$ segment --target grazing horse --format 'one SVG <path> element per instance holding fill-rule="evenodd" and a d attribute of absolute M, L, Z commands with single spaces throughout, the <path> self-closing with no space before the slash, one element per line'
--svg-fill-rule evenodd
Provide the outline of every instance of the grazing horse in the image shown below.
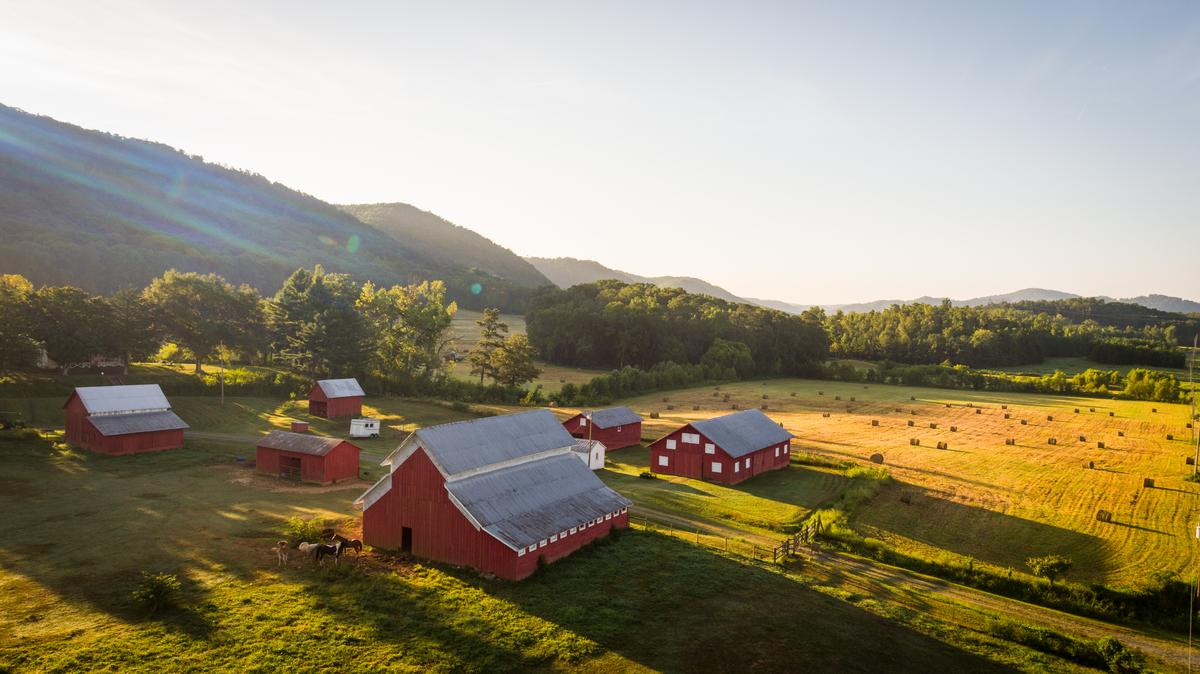
<path fill-rule="evenodd" d="M 278 566 L 285 566 L 288 564 L 289 550 L 288 542 L 285 540 L 280 540 L 275 547 L 275 551 L 278 559 Z"/>
<path fill-rule="evenodd" d="M 348 539 L 338 534 L 335 534 L 331 537 L 333 542 L 340 545 L 343 550 L 348 549 L 353 549 L 356 554 L 356 558 L 360 554 L 363 546 L 361 541 L 357 539 Z"/>
<path fill-rule="evenodd" d="M 340 556 L 343 548 L 339 542 L 334 544 L 315 544 L 315 548 L 314 559 L 318 565 L 325 556 L 332 556 L 336 566 L 339 562 Z"/>

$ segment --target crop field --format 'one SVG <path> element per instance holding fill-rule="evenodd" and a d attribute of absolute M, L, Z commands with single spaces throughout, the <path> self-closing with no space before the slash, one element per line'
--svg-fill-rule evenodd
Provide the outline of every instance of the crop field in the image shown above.
<path fill-rule="evenodd" d="M 579 385 L 587 382 L 605 371 L 566 367 L 538 361 L 537 366 L 544 371 L 533 383 L 547 393 L 556 392 L 566 383 Z M 455 316 L 451 328 L 451 332 L 454 338 L 454 347 L 460 354 L 464 354 L 474 347 L 479 337 L 479 329 L 475 322 L 483 316 L 481 312 L 460 309 Z M 502 321 L 508 325 L 510 334 L 524 334 L 526 330 L 524 316 L 502 315 Z M 473 377 L 470 372 L 471 367 L 468 362 L 464 361 L 452 365 L 451 375 L 460 379 L 478 381 L 477 376 Z"/>
<path fill-rule="evenodd" d="M 759 405 L 796 435 L 795 448 L 834 459 L 867 463 L 871 454 L 880 453 L 896 481 L 853 517 L 852 524 L 865 534 L 926 557 L 970 558 L 997 568 L 1025 572 L 1025 558 L 1060 553 L 1075 560 L 1072 579 L 1135 586 L 1157 571 L 1184 572 L 1200 561 L 1192 534 L 1200 509 L 1200 485 L 1185 481 L 1185 457 L 1194 452 L 1187 426 L 1188 409 L 1184 405 L 1045 395 L 975 392 L 798 380 L 775 381 L 690 389 L 625 401 L 648 420 L 643 435 L 650 439 L 684 422 Z M 757 478 L 732 491 L 761 498 L 743 511 L 753 525 L 789 522 L 802 507 L 814 508 L 827 493 L 810 476 L 820 470 L 794 465 L 779 477 Z M 613 453 L 618 473 L 637 473 L 645 463 L 644 456 L 631 457 L 629 449 Z M 683 480 L 678 494 L 658 494 L 661 501 L 686 502 L 687 489 L 706 490 L 712 486 Z M 1097 521 L 1096 512 L 1102 509 L 1112 512 L 1112 522 Z M 642 490 L 671 488 L 648 481 Z M 1145 478 L 1154 479 L 1154 487 L 1143 487 Z M 658 412 L 662 418 L 650 421 L 649 413 Z"/>
<path fill-rule="evenodd" d="M 0 590 L 7 599 L 0 613 L 0 671 L 313 670 L 323 668 L 410 672 L 562 670 L 595 671 L 780 671 L 809 660 L 839 671 L 875 671 L 881 661 L 894 671 L 1008 671 L 1012 665 L 1046 671 L 1081 671 L 1076 665 L 861 594 L 820 585 L 780 569 L 748 564 L 675 538 L 636 530 L 589 547 L 521 584 L 483 579 L 474 572 L 367 553 L 360 561 L 348 556 L 338 568 L 315 569 L 295 552 L 288 567 L 279 569 L 271 549 L 287 516 L 315 517 L 354 535 L 358 516 L 349 504 L 362 485 L 307 487 L 252 480 L 227 445 L 192 439 L 183 450 L 122 457 L 102 457 L 66 447 L 57 433 L 32 438 L 7 432 L 0 436 L 0 502 L 7 532 L 0 544 Z M 176 573 L 183 585 L 181 605 L 153 615 L 130 598 L 142 571 Z M 439 418 L 412 416 L 413 423 L 433 423 Z"/>

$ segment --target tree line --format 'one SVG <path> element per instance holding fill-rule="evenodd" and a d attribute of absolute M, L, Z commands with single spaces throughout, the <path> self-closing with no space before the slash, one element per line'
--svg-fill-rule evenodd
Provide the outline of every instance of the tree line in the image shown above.
<path fill-rule="evenodd" d="M 649 284 L 626 284 L 614 280 L 577 285 L 567 289 L 543 288 L 532 296 L 525 320 L 530 340 L 547 361 L 571 366 L 619 369 L 629 365 L 647 371 L 659 363 L 700 364 L 729 371 L 736 377 L 811 374 L 813 367 L 828 355 L 828 339 L 820 323 L 811 315 L 794 315 L 758 306 L 734 303 L 673 288 L 662 288 Z"/>
<path fill-rule="evenodd" d="M 168 271 L 141 290 L 126 289 L 108 296 L 94 295 L 70 286 L 34 287 L 28 280 L 16 275 L 0 276 L 0 369 L 7 371 L 32 366 L 41 350 L 66 373 L 98 356 L 119 358 L 124 364 L 157 356 L 188 357 L 199 375 L 206 359 L 282 365 L 311 377 L 334 376 L 364 377 L 401 392 L 427 391 L 445 382 L 452 359 L 446 358 L 453 341 L 451 326 L 457 308 L 440 280 L 380 288 L 371 282 L 359 283 L 346 274 L 327 273 L 320 267 L 296 270 L 272 297 L 263 297 L 249 285 L 234 286 L 218 275 Z M 479 383 L 490 377 L 492 386 L 514 389 L 524 385 L 540 374 L 533 362 L 534 350 L 523 334 L 496 338 L 476 347 L 485 353 L 470 356 L 486 366 Z M 491 308 L 480 322 L 499 323 L 499 311 Z"/>

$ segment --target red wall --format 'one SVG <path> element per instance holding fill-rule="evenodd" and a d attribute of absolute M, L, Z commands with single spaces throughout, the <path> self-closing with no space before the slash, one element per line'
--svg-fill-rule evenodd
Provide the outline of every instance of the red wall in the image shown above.
<path fill-rule="evenodd" d="M 614 450 L 641 444 L 641 421 L 631 424 L 606 428 L 602 428 L 592 425 L 590 439 L 597 440 L 604 444 L 607 450 Z M 564 426 L 571 435 L 577 438 L 589 439 L 588 426 L 581 426 L 582 414 L 578 414 L 564 421 Z"/>
<path fill-rule="evenodd" d="M 73 393 L 65 407 L 65 436 L 69 443 L 95 452 L 113 455 L 120 455 L 182 448 L 184 433 L 183 429 L 157 431 L 111 436 L 103 436 L 88 419 L 88 414 L 77 394 Z"/>
<path fill-rule="evenodd" d="M 675 475 L 724 484 L 736 484 L 761 473 L 787 467 L 790 461 L 790 443 L 770 445 L 738 459 L 736 472 L 734 467 L 735 461 L 718 444 L 714 448 L 715 454 L 705 454 L 703 445 L 712 441 L 688 424 L 650 444 L 651 471 L 655 473 Z M 684 443 L 682 437 L 683 433 L 697 433 L 700 437 L 699 444 Z M 713 473 L 712 462 L 719 462 L 722 467 L 721 473 Z M 675 440 L 676 450 L 666 449 L 667 440 Z M 667 456 L 668 466 L 659 466 L 659 456 Z M 774 449 L 782 446 L 777 457 Z M 750 467 L 744 463 L 750 458 Z"/>
<path fill-rule="evenodd" d="M 343 442 L 324 456 L 320 456 L 274 449 L 260 446 L 256 448 L 256 471 L 273 476 L 278 476 L 282 457 L 299 458 L 301 463 L 301 477 L 303 481 L 327 484 L 332 482 L 357 478 L 359 470 L 359 448 L 349 442 Z"/>
<path fill-rule="evenodd" d="M 552 562 L 572 552 L 582 545 L 608 533 L 613 526 L 627 527 L 628 514 L 623 514 L 521 556 L 487 533 L 476 529 L 450 500 L 440 473 L 420 448 L 391 475 L 392 484 L 390 491 L 363 512 L 363 542 L 376 547 L 396 549 L 401 547 L 402 527 L 412 528 L 412 553 L 416 556 L 479 569 L 510 580 L 520 580 L 535 571 L 539 555 Z"/>
<path fill-rule="evenodd" d="M 320 386 L 314 385 L 310 391 L 309 398 L 309 415 L 332 419 L 346 417 L 357 417 L 362 415 L 363 396 L 356 396 L 336 398 L 331 399 L 326 397 Z"/>

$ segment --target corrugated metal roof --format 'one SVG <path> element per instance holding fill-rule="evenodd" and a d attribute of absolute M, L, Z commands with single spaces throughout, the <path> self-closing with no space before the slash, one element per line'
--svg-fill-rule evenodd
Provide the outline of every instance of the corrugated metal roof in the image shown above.
<path fill-rule="evenodd" d="M 789 432 L 757 409 L 750 409 L 690 424 L 720 447 L 734 459 L 775 444 L 782 443 L 793 437 Z"/>
<path fill-rule="evenodd" d="M 166 410 L 162 411 L 143 412 L 124 414 L 109 414 L 89 416 L 88 419 L 103 436 L 115 436 L 146 432 L 185 429 L 190 427 L 173 412 Z"/>
<path fill-rule="evenodd" d="M 550 450 L 571 447 L 576 440 L 568 433 L 551 411 L 545 409 L 520 413 L 462 421 L 423 428 L 415 431 L 417 443 L 432 455 L 437 464 L 450 475 Z"/>
<path fill-rule="evenodd" d="M 260 440 L 256 446 L 273 449 L 308 454 L 322 457 L 344 441 L 338 438 L 325 437 L 302 433 L 296 433 L 279 430 L 274 430 Z"/>
<path fill-rule="evenodd" d="M 628 507 L 631 502 L 605 485 L 580 461 L 569 453 L 565 453 L 445 483 L 446 487 L 456 500 L 484 530 L 515 549 L 530 546 L 561 532 Z"/>
<path fill-rule="evenodd" d="M 575 442 L 571 449 L 571 451 L 584 454 L 589 454 L 593 448 L 598 447 L 601 449 L 606 449 L 606 446 L 602 442 L 595 440 L 580 439 Z"/>
<path fill-rule="evenodd" d="M 590 416 L 591 423 L 600 428 L 608 428 L 642 422 L 642 418 L 627 406 L 618 406 L 615 407 L 597 410 L 590 412 L 584 412 L 584 416 Z"/>
<path fill-rule="evenodd" d="M 345 378 L 343 379 L 336 379 L 320 380 L 316 382 L 327 398 L 337 398 L 346 397 L 365 396 L 364 392 L 355 378 Z"/>
<path fill-rule="evenodd" d="M 89 414 L 113 414 L 140 411 L 169 409 L 171 406 L 158 384 L 145 384 L 143 385 L 130 385 L 77 387 L 75 390 Z"/>

